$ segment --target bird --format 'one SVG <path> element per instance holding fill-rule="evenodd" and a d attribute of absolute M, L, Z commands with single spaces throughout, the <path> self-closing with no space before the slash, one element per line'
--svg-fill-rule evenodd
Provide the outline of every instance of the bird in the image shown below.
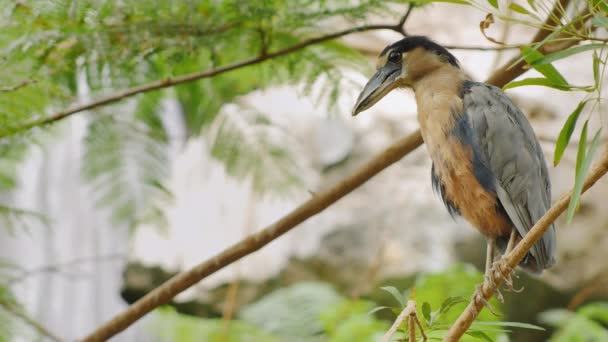
<path fill-rule="evenodd" d="M 461 216 L 485 236 L 487 244 L 486 252 L 485 275 L 489 275 L 496 256 L 511 251 L 548 209 L 551 202 L 551 185 L 543 152 L 531 126 L 524 114 L 500 88 L 484 83 L 474 81 L 464 72 L 455 56 L 442 46 L 424 36 L 409 36 L 386 47 L 379 55 L 375 73 L 366 84 L 357 99 L 352 112 L 353 116 L 368 109 L 394 89 L 412 89 L 416 100 L 421 134 L 432 161 L 431 176 L 432 185 L 452 217 Z M 518 266 L 529 272 L 538 274 L 555 264 L 556 238 L 555 228 L 553 224 L 527 254 Z"/>

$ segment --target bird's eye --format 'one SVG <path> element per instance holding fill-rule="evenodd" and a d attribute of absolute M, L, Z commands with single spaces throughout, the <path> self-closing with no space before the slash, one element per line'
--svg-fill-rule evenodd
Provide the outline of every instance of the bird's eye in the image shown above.
<path fill-rule="evenodd" d="M 397 63 L 401 61 L 401 53 L 400 53 L 396 51 L 392 51 L 389 55 L 388 60 L 390 62 Z"/>

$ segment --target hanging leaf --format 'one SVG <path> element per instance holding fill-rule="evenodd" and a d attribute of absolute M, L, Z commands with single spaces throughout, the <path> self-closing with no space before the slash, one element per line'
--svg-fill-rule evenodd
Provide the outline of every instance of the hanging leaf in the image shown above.
<path fill-rule="evenodd" d="M 566 85 L 554 82 L 547 78 L 528 78 L 518 81 L 514 81 L 507 84 L 503 87 L 504 90 L 524 86 L 543 86 L 565 91 L 574 90 L 579 90 L 587 92 L 590 92 L 594 90 L 594 87 L 586 86 L 580 86 Z"/>
<path fill-rule="evenodd" d="M 575 183 L 571 199 L 568 207 L 567 216 L 567 222 L 571 223 L 575 212 L 578 206 L 584 182 L 593 157 L 599 144 L 601 129 L 597 131 L 587 152 L 585 154 L 585 150 L 587 131 L 587 122 L 585 122 L 581 136 L 581 140 L 579 143 L 579 148 L 577 157 L 577 161 Z"/>
<path fill-rule="evenodd" d="M 593 59 L 593 70 L 594 80 L 594 84 L 596 88 L 599 86 L 600 82 L 600 73 L 599 66 L 601 62 L 596 50 L 595 52 L 594 50 Z"/>
<path fill-rule="evenodd" d="M 558 165 L 569 142 L 576 125 L 576 123 L 580 114 L 586 105 L 587 101 L 581 101 L 578 105 L 574 111 L 569 115 L 565 123 L 560 132 L 559 136 L 557 140 L 556 147 L 554 155 L 554 166 Z"/>
<path fill-rule="evenodd" d="M 566 80 L 556 68 L 552 64 L 548 63 L 549 64 L 537 65 L 533 68 L 538 71 L 553 83 L 559 85 L 568 86 L 568 82 Z M 533 65 L 536 61 L 540 60 L 546 56 L 541 52 L 528 46 L 524 46 L 521 50 L 524 59 L 528 64 Z"/>

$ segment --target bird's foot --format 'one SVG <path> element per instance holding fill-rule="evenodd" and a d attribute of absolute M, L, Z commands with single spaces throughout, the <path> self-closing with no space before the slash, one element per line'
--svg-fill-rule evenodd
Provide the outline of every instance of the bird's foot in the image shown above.
<path fill-rule="evenodd" d="M 524 290 L 524 286 L 520 287 L 522 288 L 516 289 L 514 288 L 514 284 L 513 277 L 518 278 L 520 277 L 516 274 L 514 273 L 510 273 L 505 277 L 503 289 L 504 287 L 505 291 L 507 291 L 511 292 L 520 293 Z"/>
<path fill-rule="evenodd" d="M 485 299 L 482 293 L 482 290 L 483 284 L 476 286 L 476 290 L 473 295 L 471 300 L 474 302 L 474 315 L 477 316 L 479 312 L 478 313 L 476 308 L 480 304 L 486 307 L 493 315 L 498 316 L 500 315 L 497 313 L 489 302 L 489 301 Z"/>

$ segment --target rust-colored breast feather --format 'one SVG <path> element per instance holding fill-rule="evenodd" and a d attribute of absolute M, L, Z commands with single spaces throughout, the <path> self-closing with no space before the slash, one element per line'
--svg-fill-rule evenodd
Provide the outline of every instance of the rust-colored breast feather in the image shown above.
<path fill-rule="evenodd" d="M 443 147 L 444 151 L 432 154 L 433 159 L 435 176 L 443 188 L 442 194 L 444 201 L 448 201 L 453 204 L 460 214 L 464 218 L 479 230 L 483 235 L 495 238 L 501 236 L 507 236 L 510 232 L 512 227 L 510 222 L 503 212 L 498 209 L 500 207 L 495 193 L 487 191 L 480 183 L 476 177 L 473 168 L 472 149 L 468 146 L 464 146 L 458 138 L 449 135 Z"/>
<path fill-rule="evenodd" d="M 483 187 L 475 175 L 472 146 L 464 142 L 454 131 L 457 121 L 463 114 L 463 105 L 462 100 L 458 95 L 458 90 L 461 80 L 457 78 L 450 79 L 450 74 L 445 73 L 432 80 L 436 84 L 417 84 L 416 95 L 422 135 L 429 153 L 433 161 L 433 176 L 440 189 L 444 201 L 451 211 L 455 211 L 477 228 L 484 235 L 490 237 L 508 236 L 512 228 L 511 223 L 499 204 L 495 192 Z"/>

